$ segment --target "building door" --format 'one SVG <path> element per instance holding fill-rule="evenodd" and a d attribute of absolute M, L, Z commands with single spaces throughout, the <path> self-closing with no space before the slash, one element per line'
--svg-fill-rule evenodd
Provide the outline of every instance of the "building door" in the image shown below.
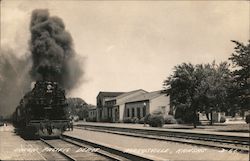
<path fill-rule="evenodd" d="M 138 107 L 137 110 L 137 118 L 141 119 L 139 118 L 141 118 L 140 107 Z"/>
<path fill-rule="evenodd" d="M 101 121 L 102 119 L 102 109 L 97 109 L 97 121 Z"/>
<path fill-rule="evenodd" d="M 143 110 L 143 117 L 147 116 L 146 115 L 146 107 L 144 105 Z"/>
<path fill-rule="evenodd" d="M 109 107 L 108 110 L 108 118 L 109 122 L 112 122 L 112 117 L 113 119 L 112 112 L 112 107 Z"/>
<path fill-rule="evenodd" d="M 114 117 L 114 121 L 116 122 L 119 121 L 119 107 L 115 107 L 114 110 L 114 115 L 115 113 Z"/>

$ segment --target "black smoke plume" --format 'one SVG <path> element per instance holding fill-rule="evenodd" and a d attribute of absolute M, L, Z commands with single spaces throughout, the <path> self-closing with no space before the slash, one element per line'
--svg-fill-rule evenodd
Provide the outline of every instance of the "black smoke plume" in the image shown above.
<path fill-rule="evenodd" d="M 65 26 L 61 18 L 49 16 L 48 10 L 34 10 L 32 14 L 30 26 L 31 35 L 30 46 L 30 50 L 32 54 L 28 53 L 22 56 L 18 57 L 16 51 L 8 47 L 1 47 L 0 52 L 0 115 L 7 117 L 12 114 L 22 98 L 27 92 L 31 90 L 31 82 L 39 80 L 46 80 L 57 81 L 67 90 L 72 89 L 81 79 L 84 73 L 82 65 L 84 60 L 85 59 L 76 54 L 72 47 L 72 39 L 69 33 L 65 30 Z"/>
<path fill-rule="evenodd" d="M 31 34 L 30 47 L 33 63 L 31 71 L 31 76 L 35 81 L 40 80 L 57 81 L 61 86 L 67 90 L 69 90 L 73 88 L 79 80 L 83 74 L 83 71 L 79 61 L 80 59 L 76 58 L 75 52 L 73 48 L 72 39 L 71 35 L 65 30 L 65 26 L 61 18 L 53 16 L 50 16 L 48 10 L 44 9 L 37 9 L 32 12 L 30 27 Z"/>

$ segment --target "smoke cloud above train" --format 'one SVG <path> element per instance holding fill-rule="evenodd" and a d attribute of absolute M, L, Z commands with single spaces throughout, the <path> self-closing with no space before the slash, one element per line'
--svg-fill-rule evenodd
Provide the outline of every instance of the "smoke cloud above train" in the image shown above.
<path fill-rule="evenodd" d="M 37 9 L 32 12 L 30 27 L 31 37 L 30 44 L 30 48 L 32 55 L 32 59 L 33 63 L 31 71 L 31 76 L 35 81 L 39 80 L 43 80 L 56 81 L 64 88 L 68 90 L 72 89 L 83 75 L 83 69 L 80 65 L 79 59 L 76 58 L 76 54 L 73 48 L 72 38 L 69 32 L 65 30 L 65 26 L 62 19 L 58 17 L 54 16 L 50 16 L 49 11 L 45 9 Z"/>
<path fill-rule="evenodd" d="M 84 64 L 84 57 L 82 57 L 74 51 L 72 38 L 70 34 L 65 30 L 65 26 L 61 18 L 49 15 L 49 11 L 45 9 L 37 9 L 32 12 L 30 26 L 31 38 L 28 38 L 30 50 L 25 53 L 20 54 L 18 49 L 12 48 L 12 44 L 1 45 L 0 54 L 0 115 L 6 116 L 10 116 L 14 111 L 21 99 L 25 94 L 27 92 L 31 90 L 31 82 L 42 80 L 58 81 L 63 89 L 64 88 L 67 92 L 71 90 L 79 83 L 81 83 L 84 73 L 84 67 L 81 65 Z M 24 27 L 21 25 L 20 30 Z"/>

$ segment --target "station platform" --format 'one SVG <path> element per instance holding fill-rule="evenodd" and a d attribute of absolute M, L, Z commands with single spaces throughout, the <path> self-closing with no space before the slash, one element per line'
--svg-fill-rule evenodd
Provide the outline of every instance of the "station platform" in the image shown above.
<path fill-rule="evenodd" d="M 34 145 L 30 144 L 23 139 L 14 132 L 14 127 L 10 124 L 7 125 L 9 126 L 1 126 L 0 129 L 0 160 L 47 160 L 32 146 Z"/>
<path fill-rule="evenodd" d="M 207 160 L 214 161 L 248 161 L 248 154 L 239 153 L 233 151 L 233 152 L 221 149 L 216 149 L 207 147 L 203 147 L 194 145 L 172 142 L 157 140 L 135 137 L 127 136 L 123 135 L 119 135 L 108 133 L 93 131 L 81 129 L 76 129 L 76 127 L 73 131 L 69 131 L 65 132 L 65 136 L 66 135 L 96 143 L 110 147 L 116 148 L 125 153 L 130 152 L 128 153 L 138 154 L 145 157 L 153 160 L 176 161 L 190 161 L 188 160 L 197 161 L 203 161 Z"/>
<path fill-rule="evenodd" d="M 80 122 L 75 122 L 74 125 L 84 125 L 101 126 L 125 128 L 137 129 L 154 130 L 175 132 L 192 133 L 202 134 L 221 135 L 228 136 L 243 137 L 250 138 L 249 133 L 239 132 L 229 132 L 211 131 L 210 129 L 206 129 L 196 128 L 195 129 L 190 126 L 180 125 L 172 124 L 168 125 L 164 125 L 162 128 L 152 127 L 147 126 L 149 125 L 144 126 L 143 124 L 135 124 L 117 123 L 104 123 L 94 122 L 90 122 L 78 121 Z M 179 129 L 178 127 L 179 125 Z"/>

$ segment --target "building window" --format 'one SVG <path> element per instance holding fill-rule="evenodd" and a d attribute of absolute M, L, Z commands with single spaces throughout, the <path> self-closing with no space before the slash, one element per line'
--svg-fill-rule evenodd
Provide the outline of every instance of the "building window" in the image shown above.
<path fill-rule="evenodd" d="M 112 109 L 108 108 L 108 117 L 111 117 L 111 110 Z"/>
<path fill-rule="evenodd" d="M 137 117 L 140 118 L 141 117 L 140 114 L 141 116 L 140 111 L 140 107 L 138 107 L 137 110 Z"/>
<path fill-rule="evenodd" d="M 143 117 L 147 116 L 146 115 L 146 107 L 144 105 L 143 110 Z"/>
<path fill-rule="evenodd" d="M 136 116 L 133 114 L 135 114 L 135 110 L 136 109 L 132 108 L 132 117 Z"/>
<path fill-rule="evenodd" d="M 128 107 L 127 112 L 127 117 L 129 117 L 129 113 L 130 111 Z"/>

